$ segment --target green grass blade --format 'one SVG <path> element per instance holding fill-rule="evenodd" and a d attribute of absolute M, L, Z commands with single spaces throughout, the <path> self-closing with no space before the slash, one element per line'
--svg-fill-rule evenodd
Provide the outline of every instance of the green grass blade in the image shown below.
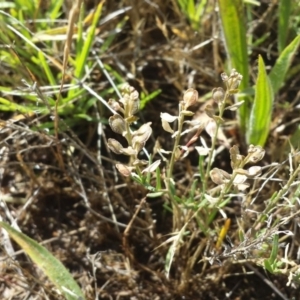
<path fill-rule="evenodd" d="M 207 4 L 207 0 L 202 0 L 195 2 L 197 1 L 191 0 L 177 0 L 177 2 L 181 10 L 188 19 L 190 21 L 191 25 L 194 30 L 199 30 L 199 29 L 201 25 L 201 17 L 203 14 L 205 10 L 205 8 Z"/>
<path fill-rule="evenodd" d="M 273 239 L 273 245 L 271 253 L 269 260 L 269 261 L 273 265 L 276 260 L 278 254 L 279 244 L 279 239 L 278 234 L 276 234 Z"/>
<path fill-rule="evenodd" d="M 38 51 L 38 60 L 36 60 L 36 64 L 39 65 L 41 65 L 43 69 L 46 74 L 48 80 L 51 85 L 55 86 L 57 83 L 55 78 L 49 66 L 49 62 L 47 62 L 45 57 L 42 51 Z"/>
<path fill-rule="evenodd" d="M 291 0 L 281 0 L 279 1 L 278 12 L 279 17 L 278 22 L 278 50 L 280 54 L 286 46 L 286 41 L 288 34 L 289 22 L 291 11 Z"/>
<path fill-rule="evenodd" d="M 242 90 L 248 87 L 249 79 L 249 74 L 247 46 L 247 41 L 244 9 L 242 0 L 218 0 L 221 20 L 225 41 L 228 58 L 230 62 L 231 67 L 236 69 L 243 77 L 240 87 L 241 91 Z M 240 124 L 242 131 L 245 131 L 246 125 L 248 121 L 250 113 L 249 108 L 249 98 L 246 97 L 242 99 L 246 102 L 240 107 L 239 112 Z"/>
<path fill-rule="evenodd" d="M 20 105 L 8 100 L 1 97 L 0 98 L 0 107 L 1 111 L 7 111 L 18 112 L 24 114 L 25 114 L 29 113 L 34 112 L 35 109 Z"/>
<path fill-rule="evenodd" d="M 91 49 L 95 34 L 97 25 L 100 17 L 101 15 L 103 5 L 103 1 L 98 4 L 98 5 L 94 15 L 92 24 L 88 32 L 87 37 L 83 46 L 81 53 L 76 59 L 76 66 L 75 75 L 77 78 L 81 78 L 83 74 L 87 59 Z"/>
<path fill-rule="evenodd" d="M 74 300 L 85 299 L 84 295 L 75 281 L 67 270 L 58 259 L 57 259 L 45 248 L 40 245 L 35 241 L 22 233 L 19 232 L 4 222 L 0 222 L 0 226 L 4 228 L 14 240 L 19 245 L 49 278 L 56 286 L 61 292 L 67 300 Z"/>
<path fill-rule="evenodd" d="M 140 110 L 143 110 L 147 104 L 149 102 L 153 99 L 162 92 L 161 91 L 160 89 L 159 89 L 155 91 L 147 95 L 146 95 L 143 93 L 141 93 L 140 106 Z"/>
<path fill-rule="evenodd" d="M 290 66 L 293 58 L 299 46 L 300 42 L 300 35 L 298 35 L 283 51 L 280 55 L 270 73 L 270 78 L 274 93 L 275 94 L 276 94 L 284 82 L 285 77 Z"/>
<path fill-rule="evenodd" d="M 266 140 L 269 132 L 274 96 L 273 89 L 265 68 L 264 62 L 261 56 L 259 56 L 258 63 L 258 76 L 255 89 L 255 97 L 253 106 L 251 111 L 249 128 L 248 133 L 248 144 L 252 144 L 257 145 L 264 146 Z"/>
<path fill-rule="evenodd" d="M 61 13 L 62 8 L 64 1 L 65 0 L 54 0 L 56 1 L 52 1 L 51 5 L 49 11 L 50 9 L 50 11 L 49 15 L 51 20 L 55 20 L 58 19 Z"/>
<path fill-rule="evenodd" d="M 273 241 L 272 250 L 269 258 L 264 261 L 264 266 L 266 269 L 268 271 L 273 274 L 276 272 L 276 268 L 277 266 L 276 261 L 278 253 L 279 245 L 279 238 L 277 234 L 273 237 Z"/>
<path fill-rule="evenodd" d="M 84 32 L 84 22 L 85 6 L 82 4 L 80 9 L 79 18 L 78 26 L 78 30 L 77 34 L 78 34 L 77 38 L 76 49 L 76 57 L 80 57 L 80 54 L 83 48 L 84 42 L 83 34 Z"/>

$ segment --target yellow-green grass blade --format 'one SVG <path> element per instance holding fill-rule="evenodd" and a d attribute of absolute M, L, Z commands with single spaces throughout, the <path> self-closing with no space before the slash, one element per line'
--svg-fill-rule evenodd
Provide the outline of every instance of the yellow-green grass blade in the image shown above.
<path fill-rule="evenodd" d="M 52 86 L 54 86 L 58 83 L 57 82 L 49 66 L 49 62 L 46 61 L 46 58 L 42 52 L 43 51 L 38 51 L 38 60 L 37 58 L 34 62 L 38 65 L 41 65 L 46 75 L 49 82 Z"/>
<path fill-rule="evenodd" d="M 62 7 L 64 3 L 64 0 L 52 0 L 50 7 L 50 13 L 48 13 L 50 17 L 51 20 L 55 20 L 58 19 L 58 18 L 62 12 Z"/>
<path fill-rule="evenodd" d="M 225 40 L 226 48 L 227 53 L 231 68 L 235 68 L 243 77 L 240 87 L 241 91 L 242 90 L 248 87 L 249 81 L 249 72 L 247 46 L 247 41 L 245 21 L 245 16 L 243 4 L 243 0 L 219 0 L 219 9 L 223 31 Z M 246 127 L 249 117 L 250 113 L 249 106 L 249 97 L 242 97 L 245 102 L 240 108 L 239 111 L 240 126 L 242 131 L 245 131 Z"/>
<path fill-rule="evenodd" d="M 92 24 L 89 29 L 86 39 L 81 52 L 79 56 L 77 57 L 76 58 L 76 62 L 75 77 L 79 79 L 82 77 L 87 60 L 88 56 L 90 52 L 95 35 L 98 22 L 101 15 L 103 5 L 104 1 L 101 1 L 98 5 L 95 12 L 93 19 Z"/>
<path fill-rule="evenodd" d="M 84 32 L 84 23 L 85 7 L 82 2 L 80 9 L 79 16 L 78 29 L 77 34 L 76 51 L 76 58 L 78 58 L 81 54 L 82 48 L 83 50 L 84 40 L 83 36 Z"/>
<path fill-rule="evenodd" d="M 141 93 L 140 106 L 140 110 L 143 110 L 148 102 L 149 102 L 153 99 L 162 92 L 161 91 L 160 89 L 159 89 L 147 95 L 143 93 Z"/>
<path fill-rule="evenodd" d="M 1 111 L 5 111 L 18 112 L 24 114 L 30 113 L 41 110 L 41 108 L 35 107 L 29 107 L 20 105 L 8 100 L 4 98 L 0 97 L 0 107 Z"/>
<path fill-rule="evenodd" d="M 0 226 L 5 229 L 14 240 L 25 252 L 38 266 L 48 277 L 51 281 L 61 292 L 67 300 L 74 300 L 85 299 L 83 294 L 76 282 L 68 271 L 59 260 L 54 257 L 48 250 L 39 244 L 35 241 L 24 234 L 19 232 L 6 223 L 4 222 L 0 222 Z"/>
<path fill-rule="evenodd" d="M 284 82 L 287 73 L 291 65 L 292 60 L 294 56 L 295 55 L 300 43 L 300 35 L 298 35 L 282 52 L 276 62 L 270 73 L 270 78 L 274 93 L 275 94 L 277 93 Z"/>
<path fill-rule="evenodd" d="M 177 0 L 177 2 L 181 10 L 185 15 L 191 23 L 191 25 L 194 30 L 198 30 L 200 28 L 201 24 L 201 17 L 203 14 L 205 10 L 208 1 L 206 0 L 201 0 L 196 3 L 195 2 L 197 1 L 191 0 Z"/>
<path fill-rule="evenodd" d="M 286 45 L 286 41 L 288 36 L 289 22 L 291 11 L 291 0 L 281 0 L 279 1 L 278 12 L 278 41 L 278 50 L 280 54 L 282 52 Z"/>
<path fill-rule="evenodd" d="M 255 91 L 255 97 L 250 117 L 249 127 L 247 139 L 248 143 L 256 145 L 264 146 L 269 133 L 274 95 L 271 83 L 266 71 L 263 59 L 259 55 L 258 62 L 258 77 L 256 82 Z"/>
<path fill-rule="evenodd" d="M 264 266 L 269 272 L 274 274 L 276 272 L 276 268 L 277 266 L 276 261 L 278 253 L 279 245 L 279 238 L 277 233 L 273 238 L 273 242 L 272 249 L 270 256 L 270 258 L 266 259 L 264 262 Z"/>

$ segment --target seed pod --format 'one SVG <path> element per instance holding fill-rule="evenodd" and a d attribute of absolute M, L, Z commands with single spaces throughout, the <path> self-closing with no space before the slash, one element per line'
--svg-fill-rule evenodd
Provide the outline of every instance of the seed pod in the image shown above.
<path fill-rule="evenodd" d="M 142 150 L 141 149 L 141 146 L 142 148 L 147 140 L 148 140 L 152 133 L 152 129 L 150 125 L 153 123 L 149 122 L 140 127 L 137 131 L 133 132 L 132 137 L 132 147 L 138 151 Z M 140 150 L 138 150 L 139 148 Z"/>
<path fill-rule="evenodd" d="M 121 174 L 126 177 L 130 176 L 134 167 L 129 167 L 123 164 L 116 164 L 116 167 Z"/>
<path fill-rule="evenodd" d="M 117 140 L 110 138 L 109 138 L 107 142 L 108 148 L 112 151 L 117 154 L 122 154 L 123 148 L 123 147 Z"/>
<path fill-rule="evenodd" d="M 198 94 L 197 90 L 193 89 L 194 88 L 190 88 L 184 93 L 183 97 L 183 101 L 185 110 L 189 107 L 193 105 L 197 102 L 198 98 Z"/>
<path fill-rule="evenodd" d="M 224 184 L 230 181 L 231 175 L 225 171 L 217 168 L 213 168 L 210 172 L 210 176 L 213 182 L 219 185 Z"/>
<path fill-rule="evenodd" d="M 120 115 L 116 114 L 109 118 L 109 124 L 112 130 L 117 133 L 120 134 L 124 135 L 125 132 L 126 134 L 126 125 L 125 121 Z"/>
<path fill-rule="evenodd" d="M 223 88 L 220 87 L 218 88 L 213 89 L 212 93 L 212 97 L 216 103 L 220 103 L 226 100 L 225 98 L 224 100 L 225 92 L 223 89 Z"/>
<path fill-rule="evenodd" d="M 247 162 L 255 163 L 259 161 L 263 158 L 265 154 L 265 150 L 260 146 L 258 146 L 250 145 L 248 149 Z"/>

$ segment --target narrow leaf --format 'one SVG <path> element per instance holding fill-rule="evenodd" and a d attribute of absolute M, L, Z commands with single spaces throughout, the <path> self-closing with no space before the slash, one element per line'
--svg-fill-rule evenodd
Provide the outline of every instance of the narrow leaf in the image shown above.
<path fill-rule="evenodd" d="M 249 133 L 247 139 L 249 144 L 264 146 L 266 140 L 269 132 L 270 124 L 271 120 L 272 108 L 274 97 L 272 86 L 266 72 L 264 62 L 261 56 L 259 56 L 258 63 L 258 76 L 255 89 L 255 97 L 253 106 L 251 111 L 249 129 Z"/>
<path fill-rule="evenodd" d="M 77 78 L 81 78 L 85 67 L 86 65 L 87 58 L 93 43 L 99 19 L 101 15 L 104 1 L 101 1 L 98 5 L 95 12 L 93 19 L 92 25 L 90 27 L 82 50 L 80 56 L 76 57 L 76 64 L 75 75 Z"/>
<path fill-rule="evenodd" d="M 49 278 L 54 285 L 60 290 L 67 300 L 74 300 L 85 299 L 83 294 L 79 287 L 71 275 L 59 260 L 54 257 L 48 250 L 39 244 L 35 241 L 24 234 L 19 232 L 6 223 L 0 221 L 0 226 L 4 228 L 15 241 L 38 266 Z"/>
<path fill-rule="evenodd" d="M 278 12 L 279 17 L 278 24 L 278 49 L 279 53 L 281 53 L 286 45 L 286 41 L 288 34 L 289 21 L 290 19 L 291 7 L 292 1 L 290 0 L 281 0 L 279 1 Z"/>
<path fill-rule="evenodd" d="M 278 254 L 279 244 L 278 245 L 279 239 L 278 234 L 276 234 L 273 239 L 273 245 L 271 253 L 269 260 L 270 264 L 274 264 L 274 263 L 276 260 Z"/>
<path fill-rule="evenodd" d="M 236 69 L 243 77 L 243 79 L 240 85 L 240 89 L 242 90 L 248 87 L 249 78 L 248 63 L 247 43 L 244 8 L 243 7 L 243 0 L 218 0 L 219 8 L 222 25 L 225 41 L 227 54 L 231 67 Z M 239 108 L 240 116 L 240 122 L 241 128 L 244 132 L 250 114 L 249 107 L 249 97 L 244 97 L 238 100 L 245 100 L 245 104 Z"/>
<path fill-rule="evenodd" d="M 288 70 L 291 64 L 293 57 L 295 54 L 299 46 L 300 42 L 300 35 L 298 35 L 283 51 L 280 55 L 270 73 L 269 77 L 273 88 L 274 94 L 276 94 L 284 82 L 285 77 Z"/>
<path fill-rule="evenodd" d="M 264 266 L 266 270 L 272 274 L 274 273 L 273 268 L 268 259 L 264 260 Z"/>

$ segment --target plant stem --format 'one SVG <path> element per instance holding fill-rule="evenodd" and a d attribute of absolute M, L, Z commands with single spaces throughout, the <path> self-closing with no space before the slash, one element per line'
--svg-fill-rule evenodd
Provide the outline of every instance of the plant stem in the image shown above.
<path fill-rule="evenodd" d="M 209 178 L 209 174 L 213 160 L 213 156 L 214 154 L 217 141 L 218 133 L 219 129 L 221 125 L 221 121 L 220 120 L 216 120 L 216 131 L 214 135 L 212 140 L 211 151 L 209 151 L 209 154 L 207 167 L 205 177 L 205 184 L 207 183 Z M 222 118 L 224 111 L 226 103 L 226 100 L 229 96 L 229 94 L 227 90 L 221 103 L 219 111 L 219 117 Z"/>
<path fill-rule="evenodd" d="M 183 126 L 184 119 L 184 115 L 181 113 L 182 109 L 181 104 L 179 104 L 179 112 L 178 125 L 178 129 L 174 144 L 173 150 L 170 161 L 168 170 L 167 175 L 168 180 L 170 180 L 172 178 L 176 155 L 178 146 L 179 146 L 180 139 Z"/>

